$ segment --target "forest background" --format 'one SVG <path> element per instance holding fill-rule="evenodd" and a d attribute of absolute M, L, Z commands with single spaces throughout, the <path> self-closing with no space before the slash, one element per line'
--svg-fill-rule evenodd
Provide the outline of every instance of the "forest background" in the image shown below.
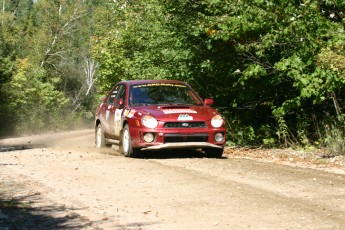
<path fill-rule="evenodd" d="M 140 79 L 176 79 L 186 81 L 204 97 L 213 97 L 216 102 L 214 106 L 223 114 L 227 125 L 229 145 L 245 145 L 267 147 L 326 147 L 336 154 L 345 154 L 344 130 L 345 80 L 345 0 L 144 0 L 0 0 L 0 136 L 21 135 L 55 130 L 64 130 L 93 126 L 94 111 L 101 98 L 109 91 L 112 85 L 121 80 Z"/>

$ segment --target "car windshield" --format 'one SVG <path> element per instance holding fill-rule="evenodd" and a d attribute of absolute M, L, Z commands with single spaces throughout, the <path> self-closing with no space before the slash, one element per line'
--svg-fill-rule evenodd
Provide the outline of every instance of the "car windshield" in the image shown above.
<path fill-rule="evenodd" d="M 202 102 L 196 94 L 186 85 L 181 84 L 161 83 L 150 83 L 144 84 L 132 85 L 130 89 L 130 104 L 133 105 L 202 105 Z"/>

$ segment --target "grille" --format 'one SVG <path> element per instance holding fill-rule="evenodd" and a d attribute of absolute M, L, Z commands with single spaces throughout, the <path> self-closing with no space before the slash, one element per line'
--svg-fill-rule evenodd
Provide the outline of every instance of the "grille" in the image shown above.
<path fill-rule="evenodd" d="M 208 140 L 208 134 L 194 134 L 190 135 L 174 134 L 165 134 L 164 138 L 164 142 L 167 143 L 171 143 L 188 142 L 207 142 Z"/>
<path fill-rule="evenodd" d="M 164 128 L 206 128 L 207 126 L 205 122 L 168 122 L 164 124 Z"/>

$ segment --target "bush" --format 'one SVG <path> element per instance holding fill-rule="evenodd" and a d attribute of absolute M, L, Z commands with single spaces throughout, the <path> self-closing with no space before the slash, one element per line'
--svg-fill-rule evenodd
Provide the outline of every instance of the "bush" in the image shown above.
<path fill-rule="evenodd" d="M 345 146 L 344 133 L 344 129 L 338 127 L 334 125 L 326 125 L 325 128 L 325 135 L 323 139 L 323 144 L 327 151 L 330 156 L 345 155 Z"/>

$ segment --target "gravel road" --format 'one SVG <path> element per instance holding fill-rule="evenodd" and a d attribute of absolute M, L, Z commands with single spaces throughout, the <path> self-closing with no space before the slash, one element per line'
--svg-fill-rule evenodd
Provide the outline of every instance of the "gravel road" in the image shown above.
<path fill-rule="evenodd" d="M 99 151 L 93 148 L 94 140 L 92 129 L 70 132 L 0 140 L 0 230 L 21 229 L 118 229 L 122 230 L 133 229 L 186 229 L 191 230 L 216 229 L 345 229 L 345 169 L 339 166 L 337 171 L 329 172 L 308 167 L 302 167 L 297 164 L 286 165 L 259 159 L 245 159 L 225 154 L 222 159 L 206 159 L 197 151 L 179 151 L 149 152 L 141 159 L 126 158 L 120 155 L 114 145 L 112 149 Z"/>

